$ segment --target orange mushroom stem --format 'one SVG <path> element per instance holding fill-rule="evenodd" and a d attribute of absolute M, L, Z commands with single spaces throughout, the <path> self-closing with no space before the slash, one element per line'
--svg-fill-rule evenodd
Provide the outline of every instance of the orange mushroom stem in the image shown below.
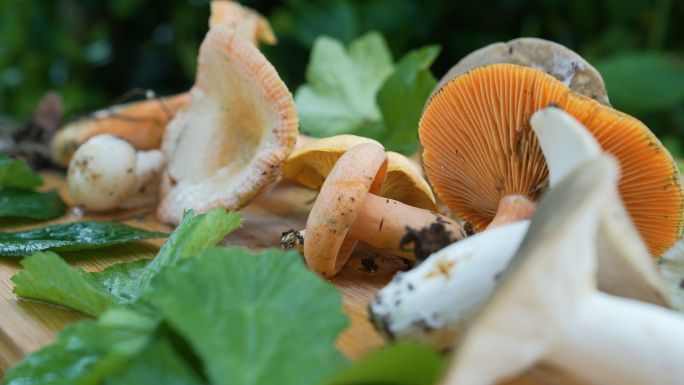
<path fill-rule="evenodd" d="M 322 187 L 309 217 L 304 238 L 304 256 L 309 267 L 323 277 L 330 278 L 340 270 L 353 251 L 357 241 L 361 241 L 379 249 L 400 257 L 415 260 L 412 250 L 401 250 L 400 243 L 407 227 L 418 228 L 426 227 L 435 222 L 442 223 L 457 240 L 466 237 L 466 232 L 462 226 L 449 218 L 428 210 L 413 207 L 388 198 L 379 197 L 378 194 L 385 179 L 388 161 L 386 150 L 374 143 L 363 143 L 351 148 L 338 160 Z"/>
<path fill-rule="evenodd" d="M 510 195 L 508 196 L 504 196 L 501 200 L 496 215 L 487 227 L 487 229 L 492 229 L 492 228 L 526 219 L 530 219 L 536 206 L 536 202 L 532 201 L 527 197 L 519 195 Z"/>

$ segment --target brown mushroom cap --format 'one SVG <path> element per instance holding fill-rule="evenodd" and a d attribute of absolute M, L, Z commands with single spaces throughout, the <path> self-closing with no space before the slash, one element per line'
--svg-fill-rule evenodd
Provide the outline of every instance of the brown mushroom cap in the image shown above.
<path fill-rule="evenodd" d="M 449 207 L 479 230 L 484 229 L 496 214 L 500 202 L 505 196 L 520 195 L 534 201 L 538 198 L 540 188 L 548 177 L 546 162 L 528 120 L 535 111 L 553 104 L 566 111 L 591 131 L 603 149 L 617 159 L 621 168 L 619 192 L 631 217 L 653 256 L 659 256 L 673 244 L 682 233 L 682 187 L 679 173 L 672 157 L 646 126 L 635 118 L 602 105 L 596 101 L 572 91 L 562 83 L 538 69 L 507 64 L 496 64 L 477 68 L 450 81 L 430 100 L 421 118 L 419 130 L 421 141 L 425 147 L 424 160 L 429 179 L 438 195 Z"/>
<path fill-rule="evenodd" d="M 179 223 L 185 209 L 195 209 L 199 214 L 220 206 L 236 210 L 245 205 L 258 195 L 268 190 L 280 179 L 282 163 L 290 153 L 296 141 L 298 121 L 292 96 L 272 66 L 257 48 L 225 25 L 217 24 L 209 30 L 200 48 L 196 83 L 191 90 L 192 98 L 187 107 L 168 125 L 161 145 L 167 160 L 167 167 L 162 177 L 157 215 L 162 222 Z"/>
<path fill-rule="evenodd" d="M 294 151 L 286 161 L 283 167 L 284 178 L 294 179 L 304 186 L 314 189 L 319 190 L 330 172 L 340 157 L 351 148 L 362 143 L 372 143 L 382 147 L 380 143 L 372 139 L 353 135 L 340 135 L 313 141 Z M 383 197 L 393 199 L 411 206 L 433 211 L 437 211 L 431 189 L 414 164 L 406 157 L 398 153 L 387 151 L 388 162 L 387 176 L 379 195 Z"/>
<path fill-rule="evenodd" d="M 505 43 L 501 42 L 491 44 L 473 52 L 462 59 L 443 76 L 433 91 L 432 96 L 445 84 L 455 77 L 480 66 L 502 63 L 506 63 L 538 68 L 562 82 L 572 90 L 596 100 L 603 105 L 610 106 L 604 82 L 599 72 L 577 53 L 560 44 L 542 39 L 526 37 L 515 39 Z"/>
<path fill-rule="evenodd" d="M 381 146 L 371 143 L 364 143 L 353 147 L 344 153 L 332 169 L 315 202 L 307 222 L 304 240 L 304 254 L 309 268 L 326 278 L 331 278 L 342 268 L 354 249 L 358 240 L 347 236 L 347 232 L 358 214 L 368 193 L 378 194 L 385 179 L 387 168 L 387 154 Z"/>

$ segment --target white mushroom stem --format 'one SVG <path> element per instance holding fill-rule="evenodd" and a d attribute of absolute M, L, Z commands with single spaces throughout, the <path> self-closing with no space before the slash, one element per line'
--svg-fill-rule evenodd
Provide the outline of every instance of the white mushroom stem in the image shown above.
<path fill-rule="evenodd" d="M 560 332 L 557 340 L 543 359 L 547 363 L 597 384 L 680 384 L 684 375 L 684 367 L 681 363 L 681 358 L 684 354 L 684 318 L 675 312 L 653 305 L 637 301 L 615 297 L 599 292 L 593 292 L 573 319 L 567 321 L 567 327 Z"/>
<path fill-rule="evenodd" d="M 470 236 L 447 247 L 430 256 L 426 261 L 407 273 L 397 275 L 391 283 L 380 291 L 371 301 L 369 305 L 371 320 L 384 337 L 388 339 L 408 339 L 430 344 L 441 349 L 450 348 L 454 340 L 472 318 L 484 305 L 494 289 L 500 275 L 505 269 L 523 238 L 529 226 L 529 221 L 525 220 L 505 225 Z"/>
<path fill-rule="evenodd" d="M 132 208 L 154 203 L 157 199 L 157 195 L 162 172 L 164 165 L 164 157 L 162 151 L 158 150 L 149 150 L 147 151 L 137 151 L 136 155 L 135 182 L 126 199 L 120 203 L 120 207 L 125 208 Z"/>

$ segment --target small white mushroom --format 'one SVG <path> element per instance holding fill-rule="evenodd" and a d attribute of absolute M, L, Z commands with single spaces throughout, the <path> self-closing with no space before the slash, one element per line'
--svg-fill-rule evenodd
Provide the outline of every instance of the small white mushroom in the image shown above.
<path fill-rule="evenodd" d="M 618 174 L 616 162 L 609 157 L 603 155 L 584 163 L 566 177 L 542 199 L 528 231 L 490 300 L 462 337 L 443 383 L 476 385 L 493 384 L 519 375 L 538 363 L 550 365 L 593 384 L 680 384 L 684 374 L 679 358 L 684 352 L 684 317 L 673 311 L 647 303 L 613 296 L 598 291 L 596 285 L 598 262 L 596 241 L 603 206 L 611 200 Z"/>
<path fill-rule="evenodd" d="M 371 319 L 385 337 L 412 340 L 445 348 L 449 347 L 463 327 L 484 304 L 494 288 L 495 279 L 472 280 L 471 277 L 495 277 L 507 266 L 525 232 L 519 228 L 507 228 L 500 233 L 492 233 L 495 229 L 485 231 L 451 245 L 432 256 L 417 268 L 403 275 L 400 283 L 394 281 L 380 291 L 369 307 Z M 612 188 L 609 198 L 601 208 L 598 240 L 599 259 L 598 288 L 612 294 L 665 306 L 669 305 L 667 290 L 652 261 L 649 252 L 635 229 L 619 197 L 617 189 Z M 548 108 L 537 112 L 532 118 L 531 124 L 537 134 L 549 166 L 551 191 L 573 170 L 583 163 L 599 156 L 602 152 L 592 135 L 568 114 L 556 108 Z M 415 289 L 409 291 L 405 290 L 408 283 Z M 444 271 L 444 275 L 434 274 L 435 271 Z"/>
<path fill-rule="evenodd" d="M 140 151 L 136 153 L 135 148 L 128 142 L 120 138 L 107 134 L 95 136 L 79 147 L 70 161 L 67 176 L 67 184 L 73 198 L 77 203 L 88 210 L 97 211 L 106 211 L 125 205 L 132 206 L 149 201 L 150 197 L 155 197 L 163 162 L 163 156 L 160 150 Z"/>

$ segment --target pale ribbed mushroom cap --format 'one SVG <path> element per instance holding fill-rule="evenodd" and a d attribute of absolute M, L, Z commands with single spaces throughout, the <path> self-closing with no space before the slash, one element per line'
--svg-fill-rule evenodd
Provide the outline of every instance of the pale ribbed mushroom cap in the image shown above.
<path fill-rule="evenodd" d="M 353 135 L 340 135 L 313 141 L 294 151 L 286 161 L 283 167 L 284 178 L 294 179 L 306 187 L 319 190 L 340 157 L 351 148 L 361 143 L 372 143 L 382 147 L 380 143 L 372 139 Z M 437 210 L 432 192 L 427 182 L 420 174 L 416 166 L 407 158 L 399 153 L 388 151 L 388 166 L 386 178 L 379 195 L 383 197 L 393 199 L 411 206 L 433 211 Z"/>
<path fill-rule="evenodd" d="M 293 148 L 297 137 L 298 120 L 292 96 L 273 67 L 255 46 L 224 25 L 218 24 L 210 29 L 200 49 L 196 82 L 191 91 L 192 99 L 188 105 L 168 126 L 161 145 L 167 160 L 167 167 L 162 177 L 157 215 L 162 222 L 179 223 L 185 209 L 193 209 L 199 213 L 221 206 L 231 209 L 239 209 L 258 195 L 270 189 L 282 176 L 282 164 Z"/>
<path fill-rule="evenodd" d="M 682 233 L 682 190 L 680 176 L 672 157 L 646 126 L 635 118 L 602 105 L 594 100 L 576 93 L 557 80 L 538 69 L 506 64 L 495 64 L 477 68 L 451 80 L 429 101 L 420 121 L 420 139 L 426 150 L 423 157 L 429 179 L 438 195 L 449 207 L 479 230 L 483 230 L 495 215 L 501 198 L 508 195 L 521 195 L 536 201 L 541 185 L 549 178 L 546 163 L 536 138 L 529 125 L 529 119 L 535 111 L 553 104 L 566 111 L 591 131 L 603 149 L 617 159 L 621 168 L 619 191 L 626 207 L 652 255 L 659 256 L 671 246 Z"/>

